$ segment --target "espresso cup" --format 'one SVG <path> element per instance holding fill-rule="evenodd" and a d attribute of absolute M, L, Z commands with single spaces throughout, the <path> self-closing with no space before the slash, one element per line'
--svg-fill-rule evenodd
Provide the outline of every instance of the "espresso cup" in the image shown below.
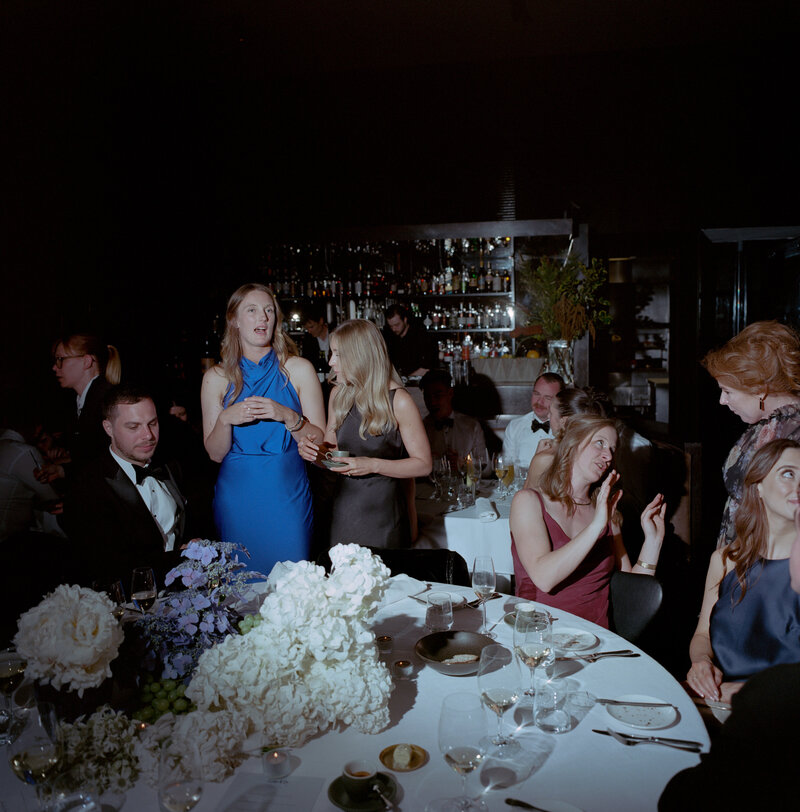
<path fill-rule="evenodd" d="M 375 781 L 376 773 L 374 766 L 366 760 L 353 760 L 346 764 L 342 773 L 341 782 L 350 799 L 355 801 L 362 800 L 371 794 L 372 786 Z"/>
<path fill-rule="evenodd" d="M 346 458 L 350 456 L 350 452 L 345 450 L 337 449 L 333 449 L 325 453 L 326 459 Z"/>

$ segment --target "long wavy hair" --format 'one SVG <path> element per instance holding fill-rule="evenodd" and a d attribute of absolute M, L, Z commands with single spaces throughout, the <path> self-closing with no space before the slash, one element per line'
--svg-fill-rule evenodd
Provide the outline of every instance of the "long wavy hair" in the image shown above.
<path fill-rule="evenodd" d="M 576 512 L 577 504 L 571 494 L 571 477 L 576 457 L 593 435 L 599 430 L 606 427 L 610 428 L 619 434 L 618 424 L 615 419 L 593 415 L 574 415 L 566 419 L 561 438 L 556 448 L 552 464 L 542 473 L 537 488 L 551 499 L 564 505 L 570 516 Z M 590 497 L 594 504 L 596 489 L 595 484 Z M 615 511 L 614 521 L 620 520 Z"/>
<path fill-rule="evenodd" d="M 384 339 L 377 327 L 370 320 L 354 319 L 342 322 L 332 333 L 336 341 L 341 372 L 343 380 L 337 379 L 330 401 L 335 431 L 340 427 L 353 406 L 357 407 L 362 417 L 359 433 L 363 439 L 366 435 L 377 436 L 397 427 L 398 423 L 393 411 L 390 396 L 390 383 L 403 385 L 389 358 Z"/>
<path fill-rule="evenodd" d="M 800 395 L 800 335 L 793 329 L 776 321 L 753 322 L 720 348 L 710 351 L 701 363 L 719 383 L 752 394 L 787 394 Z"/>
<path fill-rule="evenodd" d="M 800 449 L 800 443 L 790 438 L 780 438 L 768 442 L 756 452 L 746 471 L 743 486 L 743 497 L 734 517 L 735 539 L 722 550 L 722 560 L 724 567 L 728 561 L 733 562 L 740 589 L 739 602 L 743 599 L 747 589 L 746 577 L 749 570 L 766 554 L 769 537 L 769 527 L 767 514 L 763 499 L 758 491 L 758 486 L 767 476 L 787 449 Z"/>
<path fill-rule="evenodd" d="M 235 323 L 239 306 L 247 295 L 255 290 L 268 294 L 272 299 L 275 309 L 275 323 L 271 345 L 278 358 L 280 370 L 288 382 L 288 376 L 284 364 L 289 357 L 300 355 L 297 346 L 283 329 L 284 317 L 276 297 L 271 289 L 261 283 L 247 283 L 238 288 L 229 298 L 226 309 L 226 324 L 220 351 L 221 361 L 220 366 L 224 375 L 234 388 L 225 396 L 225 402 L 233 403 L 243 389 L 243 380 L 240 365 L 243 353 L 239 330 Z"/>
<path fill-rule="evenodd" d="M 99 337 L 95 335 L 82 333 L 77 333 L 60 338 L 54 342 L 52 350 L 54 356 L 59 342 L 68 353 L 78 355 L 91 355 L 97 362 L 100 376 L 113 385 L 119 384 L 121 377 L 121 361 L 118 350 L 115 346 L 106 343 Z"/>

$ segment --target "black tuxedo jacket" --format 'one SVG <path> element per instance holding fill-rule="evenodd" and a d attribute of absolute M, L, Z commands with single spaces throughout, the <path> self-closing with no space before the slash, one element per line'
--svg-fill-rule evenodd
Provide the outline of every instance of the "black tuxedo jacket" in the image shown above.
<path fill-rule="evenodd" d="M 103 427 L 102 407 L 105 394 L 111 386 L 104 378 L 98 377 L 90 384 L 80 416 L 75 413 L 75 402 L 72 402 L 73 415 L 68 427 L 67 445 L 73 464 L 69 472 L 70 476 L 74 475 L 77 469 L 106 452 L 109 445 L 109 439 Z"/>
<path fill-rule="evenodd" d="M 178 563 L 180 546 L 183 542 L 186 503 L 178 484 L 179 469 L 175 462 L 164 465 L 170 475 L 164 483 L 176 502 L 177 508 L 174 551 L 165 553 L 160 529 L 141 497 L 137 489 L 106 448 L 105 454 L 86 464 L 75 475 L 65 497 L 62 524 L 73 546 L 79 580 L 90 587 L 92 580 L 122 580 L 125 590 L 129 589 L 132 570 L 137 567 L 153 567 L 160 588 L 164 587 L 163 579 L 166 572 Z"/>

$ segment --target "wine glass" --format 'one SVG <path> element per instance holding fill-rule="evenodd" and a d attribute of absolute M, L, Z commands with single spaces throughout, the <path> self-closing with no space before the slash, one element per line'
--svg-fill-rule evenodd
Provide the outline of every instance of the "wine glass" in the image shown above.
<path fill-rule="evenodd" d="M 0 694 L 2 698 L 2 705 L 0 705 L 0 745 L 10 744 L 16 736 L 17 721 L 13 710 L 12 695 L 23 679 L 26 665 L 26 659 L 11 647 L 0 652 Z"/>
<path fill-rule="evenodd" d="M 496 755 L 506 755 L 519 749 L 519 742 L 502 733 L 502 722 L 504 713 L 516 704 L 522 691 L 521 676 L 518 662 L 510 650 L 498 643 L 482 648 L 477 674 L 479 690 L 483 703 L 498 716 L 497 734 L 490 739 Z"/>
<path fill-rule="evenodd" d="M 109 582 L 95 581 L 92 585 L 92 589 L 97 592 L 105 593 L 114 603 L 116 607 L 112 610 L 115 618 L 119 621 L 124 614 L 125 610 L 124 606 L 126 599 L 123 586 L 121 580 L 117 579 Z"/>
<path fill-rule="evenodd" d="M 472 586 L 481 602 L 482 614 L 483 621 L 479 632 L 492 637 L 487 625 L 486 608 L 486 600 L 494 593 L 496 586 L 496 576 L 493 561 L 490 556 L 477 556 L 474 561 L 471 579 Z"/>
<path fill-rule="evenodd" d="M 131 599 L 144 615 L 154 605 L 157 595 L 155 584 L 155 577 L 152 568 L 137 568 L 133 570 L 131 589 Z"/>
<path fill-rule="evenodd" d="M 493 458 L 493 468 L 499 482 L 500 486 L 498 490 L 498 498 L 503 499 L 509 494 L 509 485 L 513 482 L 514 474 L 514 462 L 512 456 L 501 452 L 496 452 Z"/>
<path fill-rule="evenodd" d="M 37 707 L 28 712 L 25 726 L 15 741 L 8 747 L 10 767 L 16 776 L 25 783 L 38 786 L 44 783 L 56 773 L 61 759 L 61 753 L 55 709 L 51 703 L 40 702 Z"/>
<path fill-rule="evenodd" d="M 434 486 L 434 490 L 429 499 L 437 502 L 443 498 L 443 486 L 445 485 L 450 473 L 450 467 L 448 459 L 444 454 L 434 457 L 431 476 Z"/>
<path fill-rule="evenodd" d="M 446 696 L 442 704 L 439 723 L 439 746 L 446 762 L 462 779 L 461 797 L 435 800 L 427 805 L 426 812 L 486 812 L 487 808 L 484 802 L 479 799 L 471 799 L 466 794 L 467 776 L 479 766 L 484 757 L 481 741 L 486 739 L 488 732 L 485 712 L 480 698 L 473 693 L 460 692 Z"/>
<path fill-rule="evenodd" d="M 161 812 L 189 812 L 199 801 L 203 792 L 202 763 L 196 742 L 182 741 L 179 747 L 174 740 L 167 740 L 162 746 L 159 759 L 158 780 L 158 798 Z"/>
<path fill-rule="evenodd" d="M 553 653 L 552 634 L 552 625 L 549 615 L 537 610 L 534 604 L 517 604 L 514 629 L 514 648 L 521 661 L 530 669 L 531 675 L 530 687 L 523 693 L 533 701 L 535 695 L 534 679 L 536 667 L 549 661 Z"/>

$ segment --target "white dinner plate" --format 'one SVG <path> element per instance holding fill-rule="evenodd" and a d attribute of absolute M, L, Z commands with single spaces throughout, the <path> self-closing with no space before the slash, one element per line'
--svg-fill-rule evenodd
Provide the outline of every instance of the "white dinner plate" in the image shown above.
<path fill-rule="evenodd" d="M 646 729 L 656 729 L 666 727 L 673 723 L 677 717 L 677 709 L 671 705 L 664 707 L 643 707 L 619 705 L 606 705 L 606 711 L 616 720 L 632 727 Z M 626 695 L 615 698 L 619 701 L 654 702 L 665 702 L 665 700 L 645 695 Z"/>
<path fill-rule="evenodd" d="M 552 638 L 554 646 L 564 652 L 577 652 L 590 650 L 598 645 L 600 641 L 598 637 L 589 631 L 575 628 L 564 628 L 560 627 L 553 631 Z"/>

